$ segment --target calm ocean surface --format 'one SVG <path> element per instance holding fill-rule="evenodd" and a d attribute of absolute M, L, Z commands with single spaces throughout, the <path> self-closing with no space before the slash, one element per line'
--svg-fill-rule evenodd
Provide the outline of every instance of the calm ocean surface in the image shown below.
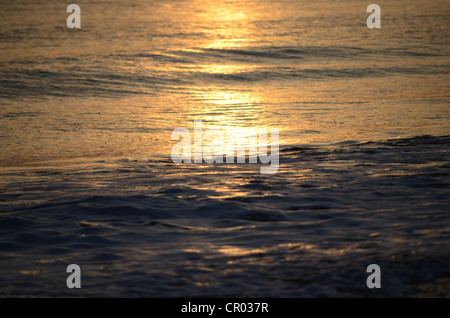
<path fill-rule="evenodd" d="M 247 297 L 341 297 L 450 296 L 450 158 L 450 1 L 381 1 L 381 29 L 366 28 L 367 3 L 359 1 L 178 0 L 150 1 L 77 1 L 81 8 L 81 29 L 67 29 L 67 4 L 53 1 L 0 1 L 0 296 Z M 170 155 L 175 142 L 170 139 L 174 128 L 193 129 L 194 120 L 202 120 L 204 128 L 220 126 L 238 136 L 263 128 L 280 130 L 280 166 L 277 174 L 260 175 L 260 164 L 173 164 Z M 382 288 L 375 291 L 366 288 L 366 266 L 375 262 L 382 268 Z M 66 266 L 73 263 L 82 266 L 82 290 L 66 288 Z"/>

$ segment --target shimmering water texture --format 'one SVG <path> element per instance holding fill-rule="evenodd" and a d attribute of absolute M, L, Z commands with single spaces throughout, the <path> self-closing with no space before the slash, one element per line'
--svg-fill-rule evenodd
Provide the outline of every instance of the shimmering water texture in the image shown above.
<path fill-rule="evenodd" d="M 0 1 L 0 296 L 223 297 L 450 297 L 450 224 L 449 175 L 450 171 L 449 42 L 449 1 L 378 1 L 382 11 L 381 29 L 366 28 L 367 4 L 360 1 L 208 1 L 81 1 L 81 29 L 66 28 L 66 5 L 49 1 Z M 261 175 L 261 164 L 218 164 L 174 163 L 171 158 L 173 129 L 185 128 L 193 132 L 195 120 L 202 121 L 203 129 L 220 127 L 237 138 L 263 130 L 279 129 L 279 170 L 273 175 Z M 75 263 L 82 269 L 82 289 L 73 290 L 66 288 L 66 266 Z M 366 266 L 374 263 L 381 266 L 382 289 L 371 290 L 366 287 Z"/>

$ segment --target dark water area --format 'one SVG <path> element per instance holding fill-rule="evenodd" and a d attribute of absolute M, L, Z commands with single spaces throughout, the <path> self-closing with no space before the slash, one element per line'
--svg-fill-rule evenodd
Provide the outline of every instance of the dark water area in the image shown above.
<path fill-rule="evenodd" d="M 250 164 L 221 165 L 175 164 L 170 160 L 154 161 L 124 160 L 107 164 L 98 162 L 88 168 L 72 167 L 9 173 L 24 179 L 2 188 L 2 212 L 0 216 L 3 296 L 68 296 L 81 294 L 65 287 L 65 266 L 72 263 L 80 265 L 83 271 L 82 296 L 157 297 L 304 297 L 388 297 L 447 296 L 448 292 L 449 196 L 449 137 L 420 136 L 415 138 L 337 146 L 333 148 L 282 148 L 279 173 L 272 175 L 260 175 L 258 167 Z M 374 262 L 382 267 L 382 288 L 374 292 L 366 287 L 366 266 Z"/>

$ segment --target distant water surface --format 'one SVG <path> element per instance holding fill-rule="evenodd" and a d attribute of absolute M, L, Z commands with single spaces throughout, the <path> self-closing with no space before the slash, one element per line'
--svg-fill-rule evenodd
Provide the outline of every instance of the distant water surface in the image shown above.
<path fill-rule="evenodd" d="M 368 29 L 366 25 L 366 6 L 359 1 L 166 1 L 110 1 L 106 4 L 95 1 L 81 1 L 82 28 L 74 31 L 66 27 L 66 4 L 49 1 L 2 1 L 0 39 L 0 138 L 2 145 L 0 165 L 7 166 L 49 161 L 96 157 L 134 158 L 169 154 L 174 143 L 170 141 L 170 132 L 177 127 L 192 128 L 194 118 L 222 126 L 232 126 L 236 129 L 280 128 L 281 143 L 285 145 L 327 145 L 344 141 L 374 141 L 427 134 L 446 135 L 449 131 L 449 54 L 448 1 L 386 1 L 382 3 L 382 29 Z"/>

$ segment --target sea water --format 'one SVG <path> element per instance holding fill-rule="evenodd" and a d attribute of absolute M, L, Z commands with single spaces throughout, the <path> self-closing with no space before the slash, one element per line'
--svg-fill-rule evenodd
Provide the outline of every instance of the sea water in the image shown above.
<path fill-rule="evenodd" d="M 81 9 L 81 29 L 69 29 L 66 25 L 66 3 L 43 1 L 0 1 L 0 296 L 248 297 L 448 296 L 450 276 L 449 171 L 450 133 L 448 1 L 378 1 L 381 10 L 381 29 L 368 29 L 366 3 L 359 1 L 196 1 L 77 1 Z M 275 174 L 261 175 L 260 164 L 173 163 L 171 132 L 178 128 L 194 129 L 194 120 L 201 120 L 204 126 L 218 126 L 237 135 L 260 129 L 279 129 L 279 168 Z M 367 265 L 376 263 L 381 267 L 382 288 L 374 291 L 366 287 Z M 67 265 L 79 264 L 82 274 L 82 289 L 67 289 Z"/>

